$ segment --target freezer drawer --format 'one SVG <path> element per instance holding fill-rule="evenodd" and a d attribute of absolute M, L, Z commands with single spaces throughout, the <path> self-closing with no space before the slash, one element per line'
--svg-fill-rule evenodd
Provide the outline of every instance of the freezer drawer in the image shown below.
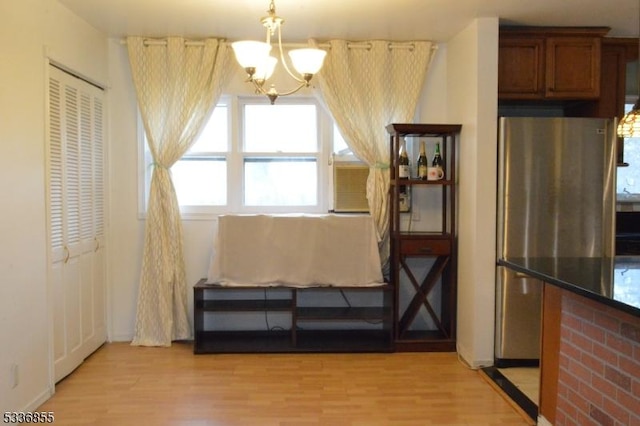
<path fill-rule="evenodd" d="M 543 282 L 503 267 L 497 267 L 496 330 L 495 358 L 497 367 L 522 364 L 529 364 L 533 361 L 539 360 L 540 354 L 540 334 Z"/>

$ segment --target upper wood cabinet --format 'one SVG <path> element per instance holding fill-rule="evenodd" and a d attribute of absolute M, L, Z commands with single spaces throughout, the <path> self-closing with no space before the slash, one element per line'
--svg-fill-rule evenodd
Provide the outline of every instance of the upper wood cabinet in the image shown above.
<path fill-rule="evenodd" d="M 602 37 L 608 32 L 609 28 L 599 27 L 582 28 L 532 27 L 504 27 L 500 29 L 499 48 L 498 89 L 499 100 L 562 100 L 597 99 L 600 94 L 600 73 Z"/>

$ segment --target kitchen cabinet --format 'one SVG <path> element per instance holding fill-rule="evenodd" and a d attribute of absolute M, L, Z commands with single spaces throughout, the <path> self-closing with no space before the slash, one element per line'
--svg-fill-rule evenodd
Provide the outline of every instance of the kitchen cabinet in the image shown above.
<path fill-rule="evenodd" d="M 577 28 L 537 27 L 501 27 L 499 39 L 498 94 L 500 100 L 568 100 L 597 99 L 600 95 L 600 77 L 602 37 L 608 32 L 608 28 L 600 27 Z"/>
<path fill-rule="evenodd" d="M 620 119 L 624 114 L 624 109 L 626 98 L 627 64 L 638 59 L 638 40 L 627 38 L 613 38 L 607 37 L 602 39 L 601 56 L 601 68 L 600 97 L 596 100 L 574 104 L 566 110 L 566 115 L 572 116 L 606 118 L 616 117 Z M 622 138 L 618 138 L 617 147 L 617 166 L 627 166 L 624 160 L 624 142 Z"/>
<path fill-rule="evenodd" d="M 418 124 L 389 124 L 386 128 L 390 136 L 390 226 L 390 280 L 394 290 L 394 335 L 396 351 L 456 351 L 457 252 L 456 223 L 456 208 L 457 162 L 456 151 L 461 125 Z M 407 179 L 399 179 L 399 153 L 403 138 L 413 138 L 413 142 L 425 139 L 431 144 L 440 143 L 444 165 L 445 177 L 439 180 L 423 180 L 415 178 L 415 172 Z M 425 232 L 401 228 L 401 215 L 415 213 L 402 213 L 400 195 L 402 190 L 408 190 L 411 195 L 412 212 L 426 206 L 417 205 L 417 192 L 423 190 L 425 197 L 419 198 L 441 209 L 441 217 L 434 231 Z"/>

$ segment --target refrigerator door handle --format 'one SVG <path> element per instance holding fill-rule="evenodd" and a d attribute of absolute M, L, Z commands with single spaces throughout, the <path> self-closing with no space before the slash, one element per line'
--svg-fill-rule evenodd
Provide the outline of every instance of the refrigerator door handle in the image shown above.
<path fill-rule="evenodd" d="M 533 278 L 531 276 L 521 272 L 515 272 L 513 276 L 513 278 L 518 279 L 529 279 Z"/>

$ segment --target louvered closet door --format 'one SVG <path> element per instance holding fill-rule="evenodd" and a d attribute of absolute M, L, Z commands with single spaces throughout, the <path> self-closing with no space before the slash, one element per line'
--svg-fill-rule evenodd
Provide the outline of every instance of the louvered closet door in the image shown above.
<path fill-rule="evenodd" d="M 104 137 L 103 114 L 104 92 L 94 86 L 51 66 L 49 85 L 49 152 L 48 163 L 50 255 L 50 276 L 53 292 L 53 336 L 55 380 L 59 380 L 67 375 L 106 340 L 104 258 Z"/>

